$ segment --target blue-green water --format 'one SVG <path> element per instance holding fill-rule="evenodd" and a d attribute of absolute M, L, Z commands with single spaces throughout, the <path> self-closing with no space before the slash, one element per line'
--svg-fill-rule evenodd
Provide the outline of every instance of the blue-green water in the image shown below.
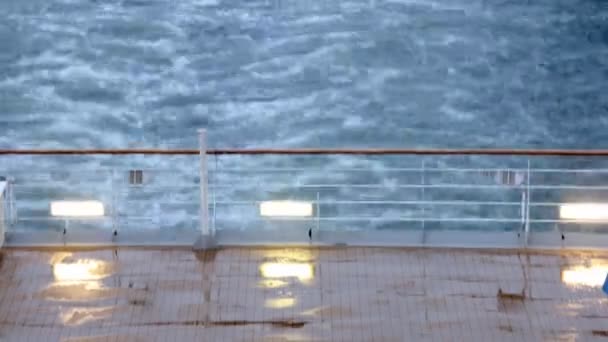
<path fill-rule="evenodd" d="M 0 3 L 0 148 L 40 147 L 51 148 L 119 147 L 197 147 L 196 128 L 208 127 L 211 147 L 479 147 L 608 148 L 608 2 L 597 0 L 423 0 L 324 1 L 268 0 L 263 1 L 181 0 L 67 0 L 13 0 Z M 299 166 L 328 167 L 369 167 L 370 172 L 359 176 L 325 173 L 255 179 L 256 184 L 297 182 L 392 183 L 409 181 L 381 171 L 385 165 L 420 165 L 420 161 L 390 159 L 361 162 L 348 157 L 294 163 Z M 196 175 L 196 159 L 172 162 L 159 158 L 129 160 L 44 158 L 1 159 L 6 168 L 44 171 L 50 169 L 75 170 L 98 167 L 142 165 L 158 168 L 175 167 L 183 174 Z M 109 182 L 90 179 L 64 180 L 58 175 L 62 189 L 19 193 L 22 203 L 32 203 L 30 212 L 45 211 L 47 203 L 32 204 L 37 199 L 98 196 L 110 202 Z M 231 190 L 232 197 L 315 197 L 316 193 L 272 188 L 262 191 L 240 178 L 243 187 Z M 223 166 L 275 166 L 284 160 L 242 158 Z M 322 193 L 330 199 L 366 199 L 371 194 L 344 190 Z M 477 158 L 466 166 L 514 165 Z M 396 190 L 382 192 L 385 199 L 403 199 L 410 195 Z M 440 194 L 436 198 L 465 198 L 466 194 Z M 196 216 L 197 205 L 177 212 Z M 180 199 L 197 204 L 195 191 Z M 89 183 L 97 184 L 90 191 L 83 191 Z M 223 180 L 230 184 L 236 179 L 228 177 Z"/>
<path fill-rule="evenodd" d="M 65 147 L 196 146 L 195 128 L 204 126 L 210 129 L 212 145 L 226 147 L 274 146 L 291 147 L 314 146 L 569 147 L 606 147 L 608 132 L 608 2 L 595 0 L 439 0 L 311 1 L 281 0 L 250 1 L 194 0 L 177 1 L 157 0 L 13 0 L 0 3 L 0 147 L 42 146 Z"/>

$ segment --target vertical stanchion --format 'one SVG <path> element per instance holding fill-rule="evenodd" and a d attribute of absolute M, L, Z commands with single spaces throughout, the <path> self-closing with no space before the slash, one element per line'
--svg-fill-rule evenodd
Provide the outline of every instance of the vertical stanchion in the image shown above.
<path fill-rule="evenodd" d="M 531 176 L 530 160 L 528 160 L 527 170 L 527 174 L 526 179 L 527 177 L 526 187 L 527 185 L 526 192 L 526 208 L 525 231 L 525 247 L 527 247 L 529 242 L 530 228 L 530 211 L 531 193 L 531 189 L 530 185 L 531 179 L 530 180 Z"/>
<path fill-rule="evenodd" d="M 117 236 L 118 232 L 117 221 L 117 210 L 116 197 L 115 176 L 115 170 L 113 167 L 110 174 L 111 180 L 111 194 L 112 218 L 112 222 L 113 236 Z"/>
<path fill-rule="evenodd" d="M 321 193 L 317 192 L 316 205 L 316 228 L 317 234 L 319 234 L 320 224 L 320 214 L 321 216 L 320 207 L 320 194 Z"/>
<path fill-rule="evenodd" d="M 200 216 L 201 234 L 206 237 L 210 236 L 209 218 L 208 199 L 208 180 L 207 157 L 207 133 L 205 129 L 199 129 L 200 162 Z"/>
<path fill-rule="evenodd" d="M 215 163 L 214 172 L 214 176 L 212 182 L 215 186 L 212 193 L 213 195 L 213 219 L 212 230 L 212 234 L 215 235 L 216 231 L 216 220 L 217 214 L 216 194 L 218 187 L 217 188 L 218 180 L 217 182 L 218 176 L 217 177 L 218 172 L 218 158 L 216 154 L 214 157 L 214 165 Z"/>
<path fill-rule="evenodd" d="M 4 188 L 0 188 L 0 226 L 5 227 L 5 223 L 7 226 L 11 221 L 11 205 L 10 200 L 11 202 L 10 187 L 10 179 L 6 178 L 5 181 Z"/>
<path fill-rule="evenodd" d="M 520 213 L 521 221 L 521 225 L 519 228 L 518 232 L 518 236 L 519 238 L 520 234 L 525 232 L 526 221 L 527 205 L 527 191 L 522 189 L 521 198 Z"/>
<path fill-rule="evenodd" d="M 421 203 L 422 209 L 422 245 L 426 245 L 426 217 L 425 196 L 425 185 L 426 181 L 425 176 L 426 169 L 425 161 L 423 158 L 421 165 L 421 199 L 422 205 Z"/>
<path fill-rule="evenodd" d="M 10 217 L 10 221 L 9 221 L 11 226 L 15 225 L 17 218 L 16 201 L 16 197 L 14 194 L 14 178 L 11 177 L 7 179 L 7 183 L 9 192 L 8 197 L 9 205 L 9 209 L 8 207 Z"/>
<path fill-rule="evenodd" d="M 4 189 L 0 188 L 0 226 L 6 227 L 11 224 L 12 220 L 12 210 L 11 203 L 12 199 L 10 177 L 5 179 Z"/>
<path fill-rule="evenodd" d="M 8 196 L 9 193 L 8 182 L 4 183 L 0 183 L 0 240 L 0 247 L 4 243 L 4 239 L 6 227 L 5 222 L 9 221 L 10 209 L 5 212 L 5 208 L 9 208 L 9 204 L 7 203 L 7 199 L 11 199 Z"/>

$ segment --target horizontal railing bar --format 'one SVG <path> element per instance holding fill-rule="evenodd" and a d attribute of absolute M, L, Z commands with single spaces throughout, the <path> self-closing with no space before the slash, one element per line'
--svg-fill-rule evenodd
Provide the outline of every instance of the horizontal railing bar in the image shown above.
<path fill-rule="evenodd" d="M 119 216 L 118 215 L 117 220 L 122 221 L 144 221 L 151 220 L 149 221 L 154 221 L 159 217 L 153 216 Z"/>
<path fill-rule="evenodd" d="M 245 187 L 257 187 L 262 186 L 270 188 L 272 187 L 277 188 L 281 187 L 288 188 L 306 189 L 307 188 L 332 188 L 377 189 L 403 188 L 405 189 L 412 188 L 416 189 L 425 188 L 459 188 L 469 189 L 473 188 L 484 189 L 484 188 L 491 189 L 519 189 L 523 186 L 492 185 L 450 184 L 437 184 L 433 185 L 411 184 L 398 184 L 394 185 L 372 184 L 304 184 L 300 185 L 280 184 L 241 184 L 243 185 L 235 184 L 230 185 L 226 184 L 212 184 L 210 188 L 235 188 L 240 186 Z"/>
<path fill-rule="evenodd" d="M 36 189 L 55 190 L 60 189 L 64 190 L 67 188 L 73 188 L 73 184 L 58 184 L 52 185 L 54 184 L 47 182 L 49 181 L 44 182 L 40 181 L 41 182 L 31 182 L 20 184 L 22 183 L 15 183 L 12 185 L 14 189 L 19 189 L 23 193 L 25 189 Z M 102 187 L 111 183 L 109 182 L 93 182 L 89 183 L 85 183 L 91 187 Z M 81 183 L 77 185 L 82 185 Z"/>
<path fill-rule="evenodd" d="M 17 149 L 13 150 L 9 149 L 0 149 L 0 155 L 196 155 L 200 154 L 200 151 L 196 149 Z"/>
<path fill-rule="evenodd" d="M 405 218 L 401 217 L 397 218 L 369 217 L 310 217 L 306 218 L 296 217 L 276 217 L 270 218 L 256 217 L 254 218 L 239 218 L 239 220 L 271 221 L 276 220 L 287 221 L 291 220 L 298 221 L 318 220 L 325 221 L 383 221 L 406 222 L 417 222 L 419 221 L 434 222 L 507 222 L 505 223 L 514 222 L 521 223 L 521 218 Z M 606 222 L 595 220 L 585 220 L 581 219 L 577 220 L 541 219 L 531 219 L 529 223 L 590 223 L 605 224 Z M 218 221 L 235 220 L 231 218 L 217 218 Z"/>
<path fill-rule="evenodd" d="M 600 220 L 586 219 L 530 219 L 529 223 L 586 223 L 607 224 L 608 222 Z"/>
<path fill-rule="evenodd" d="M 434 205 L 432 204 L 441 205 L 491 205 L 514 206 L 520 206 L 522 202 L 510 202 L 488 201 L 484 202 L 480 201 L 309 201 L 309 203 L 326 205 L 331 204 L 367 204 L 407 204 Z M 216 205 L 258 205 L 266 201 L 217 201 Z"/>
<path fill-rule="evenodd" d="M 62 221 L 60 222 L 67 221 L 73 222 L 82 221 L 98 221 L 112 219 L 112 217 L 110 216 L 82 217 L 68 217 L 70 218 L 62 217 L 47 216 L 33 217 L 29 217 L 19 216 L 17 221 Z"/>
<path fill-rule="evenodd" d="M 310 188 L 352 188 L 379 189 L 402 188 L 411 188 L 418 189 L 423 188 L 427 189 L 431 188 L 446 189 L 508 189 L 512 190 L 521 189 L 526 185 L 472 184 L 398 184 L 394 185 L 374 184 L 300 184 L 302 185 L 271 183 L 273 184 L 257 184 L 254 182 L 249 184 L 210 184 L 209 187 L 221 189 L 232 188 L 236 189 L 240 188 L 258 188 L 261 186 L 279 188 L 299 188 L 303 189 Z M 529 189 L 548 190 L 608 190 L 608 186 L 563 185 L 530 185 Z M 134 186 L 125 185 L 125 189 L 117 190 L 120 192 L 125 192 L 131 189 L 151 190 L 174 189 L 199 189 L 198 185 L 132 185 Z M 69 185 L 63 185 L 54 187 L 50 186 L 32 185 L 19 184 L 13 186 L 17 189 L 34 189 L 38 188 L 53 189 L 59 189 L 69 187 Z"/>
<path fill-rule="evenodd" d="M 537 169 L 531 168 L 530 171 L 532 174 L 537 173 L 608 173 L 608 169 L 553 169 L 547 169 L 541 168 Z M 524 170 L 520 169 L 516 171 L 520 171 L 523 172 L 527 170 Z"/>
<path fill-rule="evenodd" d="M 608 156 L 608 150 L 600 149 L 595 150 L 575 149 L 415 149 L 393 148 L 363 149 L 334 149 L 330 148 L 288 149 L 256 148 L 252 149 L 213 149 L 207 150 L 207 154 L 216 155 L 488 155 L 511 156 L 571 156 L 604 157 Z M 0 149 L 0 155 L 139 155 L 200 155 L 200 150 L 196 149 Z"/>
<path fill-rule="evenodd" d="M 121 221 L 138 220 L 156 220 L 158 216 L 124 216 L 120 215 L 116 217 L 109 216 L 93 217 L 65 217 L 43 216 L 20 216 L 17 221 L 91 221 L 112 219 L 116 219 Z M 193 218 L 198 219 L 198 216 L 194 215 L 185 215 L 182 217 L 191 219 Z"/>
<path fill-rule="evenodd" d="M 152 190 L 157 189 L 161 190 L 166 189 L 199 189 L 199 186 L 195 184 L 189 185 L 191 184 L 159 185 L 141 185 L 119 184 L 123 186 L 116 192 L 124 191 L 122 192 L 136 189 L 145 190 Z M 47 189 L 47 190 L 71 188 L 71 184 L 48 185 L 48 182 L 40 182 L 40 184 L 15 184 L 12 186 L 16 189 L 20 189 L 21 194 L 25 192 L 22 189 Z M 101 182 L 97 183 L 91 182 L 93 183 L 85 183 L 93 187 L 99 187 L 106 184 L 111 182 Z"/>
<path fill-rule="evenodd" d="M 103 168 L 87 169 L 79 169 L 66 171 L 65 169 L 51 169 L 53 168 L 38 170 L 6 169 L 2 172 L 10 175 L 11 173 L 22 174 L 48 174 L 53 173 L 76 174 L 102 174 L 107 176 L 111 176 L 113 172 L 119 173 L 120 172 L 128 172 L 134 170 L 139 170 L 150 173 L 154 172 L 163 173 L 173 173 L 177 171 L 188 171 L 185 169 L 181 169 L 158 168 L 160 169 L 132 166 L 134 167 L 120 167 L 112 169 Z M 191 169 L 194 175 L 198 170 L 195 169 Z M 210 172 L 214 172 L 211 169 Z"/>
<path fill-rule="evenodd" d="M 270 188 L 300 188 L 304 189 L 309 188 L 355 188 L 376 189 L 399 188 L 464 188 L 468 189 L 473 188 L 483 188 L 494 189 L 498 188 L 511 189 L 521 189 L 523 185 L 518 186 L 500 185 L 482 185 L 460 184 L 437 184 L 433 185 L 411 184 L 398 184 L 394 185 L 372 184 L 303 184 L 299 185 L 293 184 L 281 184 L 277 183 L 265 184 L 257 184 L 211 184 L 209 188 L 234 188 L 241 187 L 258 188 L 262 186 Z"/>
<path fill-rule="evenodd" d="M 215 172 L 220 173 L 254 173 L 259 172 L 263 173 L 282 172 L 367 172 L 472 172 L 480 172 L 503 172 L 507 171 L 514 172 L 526 172 L 529 170 L 522 168 L 452 168 L 454 167 L 446 168 L 430 167 L 426 168 L 371 168 L 338 168 L 334 169 L 294 168 L 265 168 L 261 169 L 251 168 L 231 168 L 227 169 L 221 168 L 208 170 L 211 173 Z M 532 168 L 529 172 L 533 173 L 608 173 L 608 169 L 536 169 Z"/>
<path fill-rule="evenodd" d="M 17 221 L 71 221 L 75 222 L 80 221 L 96 221 L 113 219 L 117 219 L 121 221 L 140 220 L 156 220 L 156 216 L 118 216 L 114 218 L 110 216 L 94 217 L 63 217 L 43 216 L 35 217 L 20 216 Z M 185 217 L 193 218 L 197 218 L 197 216 L 191 215 Z"/>
<path fill-rule="evenodd" d="M 424 185 L 420 184 L 398 184 L 394 185 L 372 184 L 305 184 L 301 185 L 283 184 L 211 184 L 210 188 L 223 188 L 250 187 L 258 187 L 262 185 L 266 187 L 304 188 L 362 188 L 379 189 L 402 188 L 413 188 L 418 189 L 423 188 L 427 189 L 431 188 L 446 189 L 508 189 L 513 190 L 526 188 L 524 184 L 515 186 L 511 185 L 503 185 L 493 184 L 489 185 L 477 184 L 428 184 Z M 530 185 L 529 189 L 561 190 L 608 190 L 608 186 L 588 186 L 566 185 Z"/>
<path fill-rule="evenodd" d="M 374 200 L 368 201 L 317 201 L 311 200 L 310 203 L 317 204 L 386 204 L 409 204 L 432 205 L 485 205 L 508 206 L 520 206 L 522 202 L 498 201 L 450 201 L 442 200 L 432 201 L 434 200 L 426 201 L 385 201 L 381 200 L 375 201 Z M 265 201 L 258 200 L 254 201 L 217 201 L 216 204 L 239 205 L 258 205 Z M 553 202 L 531 202 L 529 206 L 544 207 L 557 207 L 562 205 L 565 203 Z M 272 199 L 270 199 L 266 201 L 272 201 Z"/>
<path fill-rule="evenodd" d="M 575 185 L 530 185 L 529 188 L 533 190 L 535 189 L 542 190 L 608 190 L 608 186 L 595 186 Z"/>
<path fill-rule="evenodd" d="M 351 172 L 428 172 L 444 171 L 451 172 L 492 172 L 505 171 L 506 169 L 498 169 L 494 168 L 482 169 L 456 168 L 396 168 L 375 168 L 372 167 L 368 168 L 334 168 L 328 169 L 316 168 L 318 169 L 310 168 L 266 168 L 262 169 L 250 168 L 234 168 L 226 169 L 220 168 L 216 169 L 210 169 L 210 172 L 225 173 L 229 172 L 234 173 L 240 172 L 244 173 L 267 172 L 269 173 L 274 172 Z M 510 171 L 527 171 L 527 169 L 508 169 Z"/>
<path fill-rule="evenodd" d="M 250 218 L 240 218 L 237 220 L 250 221 L 271 221 L 275 220 L 286 221 L 307 221 L 311 220 L 332 221 L 383 221 L 406 222 L 416 222 L 420 221 L 435 222 L 514 222 L 521 223 L 521 218 L 503 218 L 505 219 L 497 218 L 420 218 L 398 217 L 394 218 L 372 217 L 274 217 L 270 218 L 256 217 Z M 236 219 L 221 217 L 223 218 L 217 217 L 217 221 L 223 221 L 236 220 Z"/>
<path fill-rule="evenodd" d="M 325 221 L 384 221 L 407 222 L 423 221 L 442 222 L 521 222 L 521 218 L 434 218 L 428 217 L 424 218 L 412 217 L 397 217 L 393 218 L 373 217 L 351 217 L 346 216 L 342 217 L 280 217 L 266 218 L 262 217 L 242 218 L 238 220 L 260 220 L 264 221 L 281 220 L 289 220 L 302 221 L 319 219 Z M 85 218 L 87 217 L 77 217 L 65 218 L 48 216 L 46 217 L 19 217 L 17 221 L 61 221 L 96 221 L 113 219 L 109 216 Z M 590 223 L 605 224 L 605 221 L 588 219 L 530 219 L 529 223 Z M 117 218 L 122 221 L 151 220 L 156 220 L 156 217 L 150 216 L 137 217 L 135 216 L 121 216 Z M 187 219 L 199 219 L 194 215 L 183 216 Z M 225 218 L 217 217 L 217 221 L 231 220 L 231 218 Z"/>
<path fill-rule="evenodd" d="M 325 205 L 359 204 L 363 205 L 376 204 L 398 204 L 413 205 L 417 204 L 424 205 L 439 205 L 454 206 L 463 205 L 514 206 L 520 206 L 522 202 L 500 201 L 449 201 L 443 200 L 431 201 L 393 201 L 389 200 L 351 201 L 345 201 L 341 200 L 333 201 L 318 201 L 311 200 L 310 203 Z M 275 199 L 270 199 L 266 200 L 236 201 L 216 201 L 215 205 L 258 205 L 264 202 L 277 200 Z M 174 200 L 172 201 L 153 201 L 154 205 L 200 205 L 195 201 L 184 201 Z M 531 202 L 530 207 L 558 207 L 566 203 L 554 202 Z M 123 204 L 135 204 L 150 205 L 150 199 L 144 199 L 140 200 L 132 199 L 120 201 Z M 18 202 L 5 199 L 2 202 L 9 204 L 15 204 Z M 209 203 L 209 208 L 213 207 L 213 203 Z M 38 202 L 48 202 L 48 200 L 41 200 Z"/>
<path fill-rule="evenodd" d="M 301 172 L 325 172 L 329 171 L 334 172 L 481 172 L 527 172 L 527 169 L 519 168 L 456 168 L 452 167 L 440 168 L 436 167 L 418 168 L 337 168 L 333 169 L 303 168 L 263 168 L 259 169 L 253 168 L 211 168 L 208 170 L 210 174 L 217 173 L 241 173 Z M 84 174 L 104 174 L 111 177 L 112 172 L 128 172 L 134 170 L 140 170 L 146 172 L 172 173 L 181 170 L 173 169 L 166 169 L 144 168 L 135 166 L 131 168 L 101 169 L 83 169 L 66 171 L 64 169 L 24 170 L 4 170 L 3 173 L 8 174 L 14 173 L 25 174 L 40 174 L 47 175 L 51 173 Z M 608 173 L 608 169 L 601 168 L 595 169 L 561 169 L 534 168 L 530 169 L 531 174 L 538 173 Z M 192 169 L 193 175 L 198 171 L 196 169 Z M 182 169 L 181 171 L 187 171 Z"/>
<path fill-rule="evenodd" d="M 532 207 L 558 207 L 564 204 L 567 204 L 564 202 L 565 203 L 555 202 L 531 202 L 528 204 Z"/>
<path fill-rule="evenodd" d="M 117 219 L 122 222 L 133 220 L 144 220 L 163 221 L 161 216 L 121 216 L 117 217 Z M 180 214 L 180 218 L 176 220 L 178 221 L 183 220 L 197 220 L 201 218 L 197 215 L 195 214 L 191 214 L 183 215 L 185 214 Z"/>

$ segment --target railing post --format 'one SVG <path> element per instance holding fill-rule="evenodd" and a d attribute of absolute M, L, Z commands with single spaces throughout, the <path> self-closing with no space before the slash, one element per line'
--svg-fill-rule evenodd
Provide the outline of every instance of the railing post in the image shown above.
<path fill-rule="evenodd" d="M 424 158 L 421 163 L 421 182 L 422 188 L 421 186 L 422 208 L 422 245 L 426 245 L 427 236 L 426 235 L 426 203 L 425 205 L 426 198 L 425 194 L 426 180 L 426 164 Z"/>
<path fill-rule="evenodd" d="M 5 213 L 5 207 L 8 207 L 7 203 L 4 201 L 6 201 L 5 197 L 8 193 L 8 182 L 0 182 L 0 247 L 2 244 L 3 246 L 6 227 L 5 226 L 6 218 L 5 214 L 9 215 L 7 214 L 9 213 Z"/>
<path fill-rule="evenodd" d="M 205 237 L 209 237 L 211 233 L 209 225 L 208 180 L 207 149 L 207 133 L 205 129 L 199 129 L 199 135 L 200 161 L 200 216 L 201 234 Z"/>
<path fill-rule="evenodd" d="M 211 230 L 213 235 L 215 235 L 216 230 L 217 208 L 217 198 L 216 200 L 217 187 L 213 189 L 212 196 L 213 201 L 212 205 L 213 209 L 213 214 Z M 218 184 L 218 159 L 216 154 L 214 157 L 214 171 L 212 180 L 212 184 Z"/>
<path fill-rule="evenodd" d="M 530 185 L 531 179 L 531 173 L 530 160 L 528 160 L 526 180 L 526 196 L 525 231 L 525 247 L 527 247 L 529 242 L 530 228 L 530 211 L 531 193 L 531 189 Z"/>
<path fill-rule="evenodd" d="M 11 178 L 7 177 L 4 185 L 4 189 L 0 189 L 0 210 L 2 210 L 2 224 L 6 224 L 3 228 L 12 223 L 12 212 L 11 184 L 10 179 Z"/>
<path fill-rule="evenodd" d="M 15 225 L 17 218 L 16 204 L 16 200 L 13 187 L 14 179 L 13 177 L 9 177 L 7 180 L 8 192 L 8 204 L 9 215 L 10 221 L 9 222 L 11 226 Z"/>
<path fill-rule="evenodd" d="M 111 182 L 111 199 L 112 213 L 111 211 L 112 216 L 111 221 L 112 219 L 112 224 L 113 236 L 117 236 L 118 232 L 117 219 L 117 205 L 115 179 L 115 170 L 113 167 L 110 172 Z"/>
<path fill-rule="evenodd" d="M 320 194 L 321 193 L 317 192 L 316 197 L 316 230 L 318 235 L 320 231 L 320 221 L 321 217 L 320 204 Z"/>
<path fill-rule="evenodd" d="M 521 225 L 519 228 L 518 232 L 518 236 L 519 238 L 520 234 L 525 232 L 526 223 L 527 203 L 527 194 L 526 190 L 522 189 L 521 196 L 520 217 L 521 215 Z"/>

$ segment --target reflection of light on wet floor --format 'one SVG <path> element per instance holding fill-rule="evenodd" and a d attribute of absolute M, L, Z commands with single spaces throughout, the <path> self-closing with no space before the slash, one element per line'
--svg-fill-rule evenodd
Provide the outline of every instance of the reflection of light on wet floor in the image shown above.
<path fill-rule="evenodd" d="M 557 341 L 572 342 L 579 341 L 581 337 L 578 333 L 574 332 L 561 332 L 563 333 L 559 333 L 555 336 Z"/>
<path fill-rule="evenodd" d="M 269 308 L 280 309 L 292 307 L 295 305 L 296 301 L 294 298 L 270 298 L 265 301 L 265 307 Z"/>
<path fill-rule="evenodd" d="M 300 312 L 300 315 L 305 316 L 324 316 L 329 317 L 331 316 L 344 317 L 352 315 L 352 309 L 335 305 L 325 305 L 310 309 Z"/>
<path fill-rule="evenodd" d="M 282 281 L 284 280 L 268 279 L 264 279 L 259 282 L 260 287 L 269 289 L 276 288 L 284 287 L 288 285 L 288 282 Z"/>
<path fill-rule="evenodd" d="M 596 287 L 600 287 L 604 285 L 608 274 L 608 264 L 599 264 L 601 265 L 583 266 L 576 266 L 562 270 L 562 282 L 568 285 Z"/>
<path fill-rule="evenodd" d="M 316 341 L 327 341 L 327 339 L 316 338 L 310 335 L 305 334 L 300 332 L 295 332 L 291 331 L 289 332 L 285 332 L 277 334 L 273 334 L 265 336 L 264 341 L 290 342 L 298 342 L 305 341 L 309 342 Z"/>
<path fill-rule="evenodd" d="M 51 299 L 65 301 L 91 302 L 102 298 L 105 290 L 102 281 L 105 278 L 111 275 L 112 271 L 111 265 L 107 262 L 95 259 L 86 259 L 74 258 L 73 253 L 57 253 L 51 259 L 51 263 L 54 281 L 45 291 L 45 297 Z M 62 323 L 66 325 L 80 325 L 88 322 L 102 319 L 111 315 L 115 308 L 105 306 L 101 307 L 93 306 L 87 307 L 59 307 L 59 317 Z"/>
<path fill-rule="evenodd" d="M 82 259 L 67 263 L 65 262 L 60 262 L 53 265 L 53 274 L 56 281 L 61 283 L 72 282 L 79 282 L 99 280 L 108 276 L 109 274 L 107 265 L 103 261 L 88 259 Z"/>
<path fill-rule="evenodd" d="M 114 311 L 114 307 L 78 307 L 74 308 L 66 308 L 60 315 L 62 323 L 66 325 L 80 325 L 92 321 L 100 319 L 111 316 L 112 312 Z"/>
<path fill-rule="evenodd" d="M 108 263 L 100 260 L 90 259 L 76 259 L 74 260 L 71 253 L 57 253 L 51 260 L 52 269 L 55 282 L 51 284 L 50 289 L 54 289 L 69 288 L 71 293 L 70 298 L 74 298 L 78 293 L 72 293 L 78 289 L 80 292 L 77 297 L 84 299 L 88 298 L 89 291 L 99 290 L 103 288 L 101 280 L 107 277 L 111 274 L 111 268 Z"/>
<path fill-rule="evenodd" d="M 293 248 L 289 248 L 287 249 L 264 250 L 263 257 L 267 259 L 277 259 L 278 261 L 293 262 L 312 262 L 317 252 L 309 249 Z"/>
<path fill-rule="evenodd" d="M 289 262 L 285 263 L 278 262 L 274 263 L 265 263 L 260 266 L 261 273 L 264 278 L 290 278 L 292 277 L 297 278 L 301 281 L 309 281 L 313 279 L 314 275 L 314 269 L 312 264 L 308 263 L 291 263 Z"/>

